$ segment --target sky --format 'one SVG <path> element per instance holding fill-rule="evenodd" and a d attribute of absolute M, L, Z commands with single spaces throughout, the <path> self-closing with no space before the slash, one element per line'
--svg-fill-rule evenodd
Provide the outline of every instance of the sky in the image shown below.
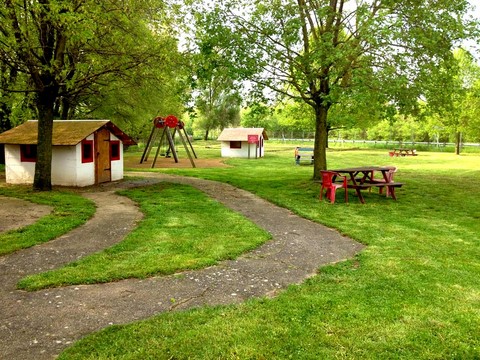
<path fill-rule="evenodd" d="M 477 42 L 471 41 L 469 41 L 464 44 L 465 48 L 469 50 L 474 54 L 477 59 L 480 59 L 480 46 Z M 471 13 L 472 16 L 477 19 L 480 20 L 480 0 L 469 0 L 469 2 L 474 8 Z"/>

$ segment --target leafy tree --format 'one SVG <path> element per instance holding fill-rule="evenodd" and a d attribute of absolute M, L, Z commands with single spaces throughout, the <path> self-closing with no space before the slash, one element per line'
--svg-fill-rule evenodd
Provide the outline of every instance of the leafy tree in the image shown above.
<path fill-rule="evenodd" d="M 207 40 L 198 44 L 200 50 L 192 60 L 195 70 L 192 76 L 192 82 L 195 93 L 195 108 L 199 115 L 196 124 L 197 127 L 204 130 L 204 139 L 207 140 L 211 130 L 217 129 L 221 130 L 230 125 L 234 125 L 240 123 L 240 105 L 242 100 L 238 90 L 238 84 L 230 77 L 229 69 L 221 65 L 221 59 L 224 55 L 216 47 L 211 45 Z"/>
<path fill-rule="evenodd" d="M 330 109 L 352 97 L 364 97 L 375 100 L 380 105 L 399 108 L 404 113 L 416 111 L 419 97 L 432 95 L 439 86 L 448 88 L 449 72 L 440 70 L 449 68 L 452 59 L 451 46 L 469 34 L 475 24 L 462 20 L 468 6 L 467 0 L 392 1 L 388 0 L 272 0 L 268 1 L 250 0 L 223 0 L 198 23 L 224 51 L 232 69 L 241 77 L 273 90 L 277 93 L 302 101 L 311 106 L 315 115 L 315 151 L 314 178 L 319 178 L 319 171 L 327 168 L 326 148 Z M 445 81 L 441 85 L 433 80 Z"/>
<path fill-rule="evenodd" d="M 272 109 L 268 106 L 264 104 L 259 103 L 255 103 L 250 106 L 241 112 L 241 125 L 244 127 L 253 127 L 264 128 L 267 130 L 274 130 L 276 121 L 272 115 Z"/>
<path fill-rule="evenodd" d="M 163 53 L 170 55 L 164 59 L 157 64 L 152 66 L 132 69 L 127 77 L 109 82 L 107 86 L 103 86 L 96 96 L 87 96 L 77 108 L 75 114 L 76 118 L 94 118 L 111 119 L 126 132 L 131 136 L 138 139 L 146 139 L 152 130 L 152 118 L 158 115 L 165 116 L 169 114 L 174 114 L 178 115 L 184 112 L 185 77 L 182 73 L 183 64 L 178 61 L 180 57 L 176 49 L 176 44 L 172 42 L 172 46 L 165 46 Z"/>
<path fill-rule="evenodd" d="M 238 93 L 229 86 L 224 87 L 225 83 L 225 79 L 214 78 L 206 86 L 199 94 L 195 103 L 199 115 L 196 126 L 204 130 L 204 139 L 208 140 L 210 131 L 214 129 L 219 129 L 221 130 L 230 125 L 235 125 L 240 123 L 240 107 L 241 99 Z"/>
<path fill-rule="evenodd" d="M 478 95 L 478 85 L 480 81 L 480 67 L 475 62 L 471 54 L 462 49 L 457 49 L 454 53 L 454 57 L 458 65 L 454 78 L 453 86 L 449 90 L 449 94 L 451 101 L 441 108 L 444 110 L 439 114 L 442 116 L 444 125 L 451 130 L 454 135 L 455 147 L 455 153 L 460 155 L 461 147 L 461 134 L 466 132 L 469 127 L 470 123 L 474 122 L 478 115 L 479 110 L 477 97 Z"/>
<path fill-rule="evenodd" d="M 480 116 L 477 114 L 480 114 L 480 80 L 477 80 L 472 87 L 468 93 L 466 98 L 464 102 L 464 106 L 463 110 L 465 123 L 464 122 L 464 127 L 465 137 L 467 141 L 474 142 L 480 142 Z"/>
<path fill-rule="evenodd" d="M 275 114 L 280 128 L 284 131 L 289 131 L 293 134 L 294 133 L 299 134 L 302 138 L 306 138 L 305 133 L 313 133 L 315 128 L 314 123 L 314 114 L 311 108 L 302 102 L 295 101 L 291 99 L 287 99 L 286 101 L 279 102 L 275 108 Z"/>
<path fill-rule="evenodd" d="M 9 87 L 10 85 L 15 84 L 17 76 L 16 72 L 12 69 L 8 69 L 4 64 L 0 64 L 0 132 L 8 130 L 12 128 L 11 117 L 13 104 L 13 94 L 6 92 L 3 90 Z"/>
<path fill-rule="evenodd" d="M 38 133 L 37 158 L 33 188 L 39 190 L 51 190 L 52 131 L 55 112 L 62 107 L 61 116 L 66 118 L 72 106 L 77 106 L 84 95 L 97 93 L 105 80 L 114 81 L 116 77 L 121 78 L 132 69 L 150 63 L 158 53 L 152 41 L 145 41 L 154 35 L 153 23 L 146 23 L 152 8 L 158 9 L 157 2 L 153 0 L 112 0 L 108 1 L 84 0 L 37 0 L 33 1 L 13 0 L 6 0 L 0 10 L 0 62 L 19 74 L 24 74 L 27 78 L 22 89 L 14 89 L 34 94 L 34 104 L 38 119 Z"/>

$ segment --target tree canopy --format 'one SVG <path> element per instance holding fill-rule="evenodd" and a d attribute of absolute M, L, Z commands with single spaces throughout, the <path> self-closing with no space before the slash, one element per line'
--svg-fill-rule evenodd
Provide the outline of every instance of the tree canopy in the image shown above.
<path fill-rule="evenodd" d="M 176 43 L 162 31 L 166 12 L 163 2 L 155 0 L 113 0 L 107 1 L 85 0 L 39 0 L 26 2 L 21 0 L 5 0 L 5 4 L 0 9 L 0 61 L 6 69 L 2 72 L 10 75 L 12 80 L 17 80 L 19 76 L 23 76 L 22 81 L 3 82 L 2 92 L 32 94 L 34 108 L 39 121 L 39 132 L 34 184 L 34 189 L 47 190 L 51 189 L 51 139 L 53 120 L 56 114 L 62 118 L 68 118 L 71 112 L 86 104 L 85 100 L 97 95 L 110 84 L 124 80 L 138 74 L 137 69 L 164 62 L 169 62 L 169 54 L 165 51 L 165 42 L 170 43 L 171 47 L 176 50 Z"/>
<path fill-rule="evenodd" d="M 440 98 L 439 87 L 448 89 L 452 82 L 453 57 L 451 50 L 464 39 L 473 35 L 477 25 L 464 17 L 469 3 L 465 0 L 392 1 L 388 0 L 275 0 L 271 1 L 245 0 L 221 0 L 196 23 L 209 37 L 208 41 L 223 49 L 228 66 L 233 69 L 239 78 L 248 79 L 262 88 L 270 88 L 277 94 L 302 101 L 312 107 L 315 117 L 315 151 L 314 178 L 319 178 L 319 171 L 327 168 L 326 153 L 327 133 L 330 126 L 329 112 L 334 105 L 347 106 L 351 104 L 375 104 L 376 109 L 383 107 L 383 113 L 395 112 L 414 113 L 418 110 L 418 99 Z M 441 101 L 448 101 L 447 95 Z"/>

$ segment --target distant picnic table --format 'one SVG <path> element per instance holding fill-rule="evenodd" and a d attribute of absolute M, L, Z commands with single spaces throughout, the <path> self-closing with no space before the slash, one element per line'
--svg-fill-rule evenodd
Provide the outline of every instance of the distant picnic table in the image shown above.
<path fill-rule="evenodd" d="M 311 164 L 315 163 L 314 162 L 314 155 L 313 153 L 314 149 L 310 147 L 296 147 L 295 150 L 295 163 L 299 166 L 301 161 L 307 161 Z"/>
<path fill-rule="evenodd" d="M 418 154 L 417 155 L 416 149 L 404 148 L 396 148 L 389 152 L 389 154 L 391 157 L 396 156 L 417 156 Z"/>

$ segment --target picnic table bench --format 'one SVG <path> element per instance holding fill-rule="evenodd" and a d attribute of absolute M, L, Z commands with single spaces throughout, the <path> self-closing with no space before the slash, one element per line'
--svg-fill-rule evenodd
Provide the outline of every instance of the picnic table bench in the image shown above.
<path fill-rule="evenodd" d="M 418 155 L 416 151 L 416 149 L 402 148 L 396 148 L 389 152 L 389 154 L 391 157 L 396 156 L 416 156 Z"/>
<path fill-rule="evenodd" d="M 331 170 L 334 172 L 340 174 L 345 174 L 348 178 L 347 187 L 350 188 L 355 189 L 357 195 L 361 203 L 366 203 L 360 190 L 370 189 L 374 187 L 381 189 L 386 188 L 387 190 L 387 196 L 391 196 L 395 201 L 396 199 L 395 188 L 403 187 L 403 183 L 392 181 L 388 174 L 392 169 L 392 167 L 386 166 L 366 166 L 360 167 L 339 169 Z M 381 179 L 374 179 L 374 173 L 377 172 L 382 174 Z M 336 179 L 334 176 L 333 180 L 335 183 Z"/>
<path fill-rule="evenodd" d="M 311 164 L 315 163 L 314 162 L 314 152 L 313 154 L 314 149 L 309 147 L 296 147 L 295 150 L 295 163 L 299 166 L 301 161 L 307 161 Z"/>

